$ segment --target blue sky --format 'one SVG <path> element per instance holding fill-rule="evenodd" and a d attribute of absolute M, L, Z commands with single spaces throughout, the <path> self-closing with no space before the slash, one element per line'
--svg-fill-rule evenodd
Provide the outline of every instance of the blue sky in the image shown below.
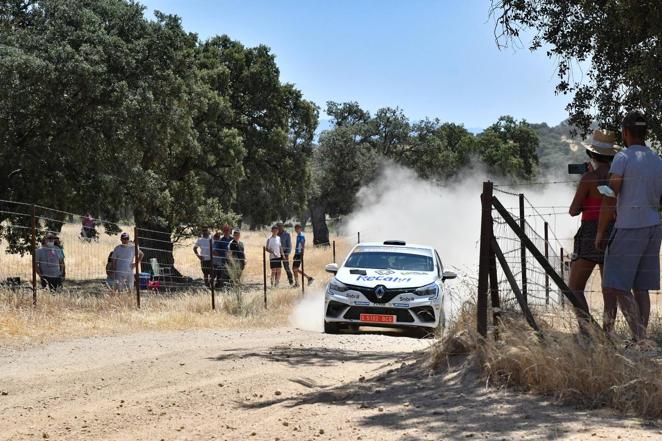
<path fill-rule="evenodd" d="M 384 106 L 399 107 L 411 118 L 437 117 L 444 121 L 462 123 L 469 128 L 485 128 L 501 115 L 508 114 L 534 122 L 558 123 L 566 118 L 565 106 L 570 98 L 553 94 L 556 81 L 553 61 L 546 58 L 544 52 L 531 52 L 526 49 L 499 51 L 494 41 L 492 20 L 488 17 L 490 0 L 269 0 L 142 0 L 151 19 L 154 9 L 181 16 L 185 28 L 205 39 L 217 34 L 226 34 L 250 46 L 266 44 L 275 52 L 283 81 L 294 83 L 306 97 L 324 108 L 326 101 L 357 101 L 370 112 Z"/>

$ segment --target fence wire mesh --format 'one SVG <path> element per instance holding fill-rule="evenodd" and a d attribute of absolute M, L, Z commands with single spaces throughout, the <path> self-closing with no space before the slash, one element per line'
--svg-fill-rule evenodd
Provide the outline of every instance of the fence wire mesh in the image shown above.
<path fill-rule="evenodd" d="M 507 224 L 497 210 L 492 209 L 494 235 L 520 287 L 526 286 L 528 304 L 538 316 L 564 320 L 568 323 L 574 323 L 574 315 L 569 303 L 555 284 L 547 276 L 546 272 L 528 250 L 525 252 L 526 284 L 522 278 L 522 268 L 521 240 Z M 524 195 L 524 230 L 527 236 L 541 253 L 545 254 L 546 246 L 549 263 L 568 284 L 573 258 L 574 242 L 575 238 L 567 235 L 558 237 L 554 227 L 561 221 L 567 224 L 569 206 L 536 206 Z M 586 285 L 585 294 L 592 315 L 600 322 L 603 312 L 602 278 L 597 264 Z M 521 226 L 521 220 L 519 202 L 520 194 L 512 192 L 499 186 L 494 188 L 495 195 L 516 222 Z M 503 306 L 518 308 L 516 299 L 502 269 L 497 264 L 500 297 Z M 662 301 L 660 291 L 651 291 L 651 326 L 662 326 Z M 580 227 L 581 223 L 579 215 L 576 219 L 576 229 Z M 624 319 L 619 312 L 619 320 Z M 659 253 L 654 256 L 659 259 Z M 547 227 L 547 241 L 545 234 Z"/>
<path fill-rule="evenodd" d="M 16 291 L 32 292 L 33 264 L 32 252 L 34 243 L 36 270 L 36 287 L 38 291 L 52 289 L 48 271 L 55 275 L 59 268 L 62 281 L 62 292 L 83 292 L 91 294 L 104 294 L 114 289 L 133 290 L 138 282 L 143 294 L 156 294 L 182 290 L 210 292 L 210 285 L 204 274 L 210 272 L 214 280 L 215 291 L 220 295 L 226 290 L 238 288 L 244 291 L 262 290 L 264 281 L 263 248 L 270 233 L 266 231 L 240 231 L 238 237 L 241 247 L 233 242 L 232 228 L 228 237 L 223 238 L 223 232 L 210 228 L 210 237 L 200 241 L 200 227 L 175 235 L 170 232 L 137 227 L 130 221 L 110 221 L 36 205 L 0 200 L 0 287 Z M 322 276 L 323 264 L 333 261 L 332 247 L 313 247 L 311 239 L 305 253 L 305 272 L 316 278 Z M 282 280 L 285 287 L 290 280 L 287 272 L 292 273 L 293 251 L 289 257 L 288 271 L 283 270 Z M 137 272 L 134 264 L 136 248 L 142 258 Z M 270 269 L 267 255 L 266 268 L 268 282 Z M 288 230 L 294 244 L 296 234 Z M 121 241 L 124 234 L 129 236 L 129 241 Z M 213 256 L 209 261 L 210 241 Z M 117 283 L 121 278 L 125 283 Z"/>

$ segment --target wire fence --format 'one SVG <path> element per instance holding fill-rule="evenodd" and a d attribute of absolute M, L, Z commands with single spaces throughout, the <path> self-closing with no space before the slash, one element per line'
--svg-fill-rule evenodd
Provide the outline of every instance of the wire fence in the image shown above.
<path fill-rule="evenodd" d="M 493 186 L 494 194 L 538 250 L 543 254 L 553 269 L 562 277 L 566 284 L 570 284 L 569 276 L 574 258 L 575 237 L 566 234 L 558 236 L 555 230 L 557 223 L 567 225 L 569 205 L 535 206 L 524 193 L 513 193 L 508 186 Z M 531 309 L 539 315 L 573 318 L 569 322 L 575 322 L 572 308 L 567 308 L 568 302 L 560 289 L 550 278 L 549 274 L 524 246 L 520 238 L 497 210 L 492 207 L 492 217 L 493 233 L 507 263 Z M 585 291 L 586 300 L 593 316 L 600 321 L 603 317 L 602 277 L 597 263 L 588 280 Z M 516 307 L 517 300 L 502 268 L 498 266 L 498 284 L 501 304 L 503 308 Z M 651 323 L 656 326 L 662 325 L 662 300 L 659 291 L 651 291 Z M 559 182 L 533 183 L 535 192 L 535 185 L 555 184 Z M 582 225 L 578 216 L 575 222 L 577 230 Z M 660 259 L 659 251 L 652 257 Z"/>
<path fill-rule="evenodd" d="M 219 294 L 231 289 L 252 290 L 263 290 L 266 298 L 270 285 L 271 267 L 265 246 L 269 234 L 265 231 L 233 231 L 231 226 L 226 232 L 210 230 L 208 237 L 201 237 L 202 226 L 176 235 L 170 232 L 137 227 L 131 221 L 117 222 L 25 203 L 0 200 L 0 288 L 33 293 L 35 301 L 39 292 L 80 291 L 91 294 L 101 294 L 122 291 L 155 294 L 184 290 L 195 290 Z M 308 284 L 301 272 L 310 273 L 314 279 L 323 271 L 323 264 L 336 260 L 335 240 L 330 247 L 313 247 L 310 239 L 304 257 L 298 264 L 300 281 L 294 279 L 294 248 L 289 255 L 287 265 L 282 264 L 282 285 L 297 284 L 303 294 Z M 289 233 L 294 247 L 297 234 Z"/>

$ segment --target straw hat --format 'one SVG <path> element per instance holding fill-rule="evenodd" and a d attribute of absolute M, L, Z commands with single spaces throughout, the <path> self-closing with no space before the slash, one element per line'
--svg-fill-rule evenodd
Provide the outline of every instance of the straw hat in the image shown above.
<path fill-rule="evenodd" d="M 616 136 L 614 132 L 601 130 L 594 130 L 590 144 L 585 145 L 586 149 L 594 153 L 607 156 L 613 156 L 620 151 L 620 147 L 615 145 L 616 140 Z"/>

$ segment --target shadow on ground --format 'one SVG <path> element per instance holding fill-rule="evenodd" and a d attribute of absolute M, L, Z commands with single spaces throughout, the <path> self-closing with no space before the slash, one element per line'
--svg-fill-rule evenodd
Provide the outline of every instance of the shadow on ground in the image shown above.
<path fill-rule="evenodd" d="M 311 389 L 309 393 L 295 397 L 282 397 L 257 403 L 240 403 L 244 409 L 262 409 L 276 404 L 292 408 L 320 404 L 327 406 L 349 406 L 355 408 L 357 421 L 365 427 L 378 427 L 392 430 L 396 439 L 411 441 L 433 438 L 438 439 L 464 440 L 474 438 L 505 440 L 524 437 L 528 439 L 560 439 L 572 432 L 574 436 L 591 437 L 597 427 L 607 434 L 610 427 L 624 427 L 625 423 L 641 426 L 651 433 L 652 438 L 662 435 L 662 426 L 657 423 L 641 423 L 614 415 L 604 410 L 582 410 L 552 404 L 537 396 L 488 388 L 468 359 L 463 357 L 450 358 L 444 368 L 432 373 L 427 363 L 427 353 L 419 352 L 403 358 L 389 369 L 382 364 L 379 374 L 339 386 L 318 385 L 311 379 L 291 379 Z M 364 362 L 393 361 L 393 353 L 320 348 L 274 347 L 262 353 L 242 353 L 243 357 L 255 357 L 292 365 L 338 366 L 342 370 L 342 364 L 358 357 Z M 214 358 L 219 360 L 240 355 L 237 351 Z"/>

